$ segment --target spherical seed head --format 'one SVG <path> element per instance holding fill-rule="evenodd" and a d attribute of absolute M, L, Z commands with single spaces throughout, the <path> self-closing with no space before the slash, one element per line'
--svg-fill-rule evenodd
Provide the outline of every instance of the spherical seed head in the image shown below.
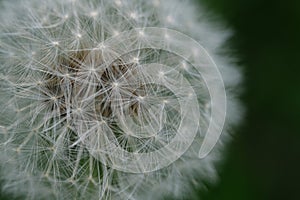
<path fill-rule="evenodd" d="M 47 0 L 42 4 L 37 0 L 13 1 L 3 0 L 1 4 L 0 47 L 0 142 L 3 186 L 7 192 L 21 195 L 29 199 L 156 199 L 167 197 L 179 198 L 188 195 L 193 185 L 198 187 L 202 186 L 203 181 L 214 181 L 216 177 L 214 163 L 219 159 L 222 145 L 227 138 L 229 126 L 237 123 L 239 112 L 236 101 L 231 93 L 239 82 L 239 72 L 215 52 L 225 39 L 223 30 L 221 35 L 204 19 L 199 22 L 194 2 L 174 0 L 133 1 L 75 0 Z"/>

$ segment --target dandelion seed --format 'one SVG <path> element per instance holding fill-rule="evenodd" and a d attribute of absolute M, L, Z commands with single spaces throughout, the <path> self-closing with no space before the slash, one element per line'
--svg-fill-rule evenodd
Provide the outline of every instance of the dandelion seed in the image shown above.
<path fill-rule="evenodd" d="M 139 58 L 138 57 L 134 57 L 132 61 L 134 63 L 138 64 L 139 62 Z"/>
<path fill-rule="evenodd" d="M 119 32 L 115 30 L 113 32 L 113 36 L 118 36 L 119 34 Z"/>
<path fill-rule="evenodd" d="M 168 21 L 166 22 L 173 23 L 174 21 L 174 20 L 172 16 L 167 16 L 166 20 Z"/>
<path fill-rule="evenodd" d="M 122 4 L 121 0 L 115 0 L 115 2 L 117 6 L 121 6 Z"/>
<path fill-rule="evenodd" d="M 57 41 L 53 41 L 52 44 L 54 46 L 58 46 L 59 44 L 59 42 Z"/>
<path fill-rule="evenodd" d="M 90 12 L 90 14 L 91 17 L 95 17 L 99 14 L 98 13 L 97 11 L 94 11 Z"/>
<path fill-rule="evenodd" d="M 138 32 L 141 37 L 142 37 L 146 34 L 142 31 L 140 31 Z"/>
<path fill-rule="evenodd" d="M 160 5 L 160 0 L 153 0 L 153 5 L 157 7 Z"/>
<path fill-rule="evenodd" d="M 99 45 L 99 49 L 103 50 L 107 47 L 102 43 L 100 44 Z"/>
<path fill-rule="evenodd" d="M 77 33 L 76 36 L 77 38 L 81 38 L 83 36 L 79 33 Z"/>
<path fill-rule="evenodd" d="M 136 19 L 137 17 L 137 13 L 133 12 L 131 12 L 130 15 L 131 18 Z"/>
<path fill-rule="evenodd" d="M 166 40 L 169 40 L 170 38 L 170 36 L 166 33 L 164 36 Z"/>

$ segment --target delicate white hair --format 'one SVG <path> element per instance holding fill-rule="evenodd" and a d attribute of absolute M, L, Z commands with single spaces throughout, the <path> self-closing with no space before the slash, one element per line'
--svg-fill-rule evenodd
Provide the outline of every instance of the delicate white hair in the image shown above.
<path fill-rule="evenodd" d="M 6 192 L 31 199 L 162 199 L 167 196 L 174 198 L 182 198 L 190 195 L 193 188 L 203 187 L 204 181 L 214 182 L 217 177 L 215 163 L 219 160 L 232 127 L 238 124 L 242 111 L 236 98 L 240 91 L 241 74 L 234 64 L 234 59 L 217 53 L 232 32 L 221 29 L 220 25 L 210 22 L 202 8 L 193 1 L 169 0 L 43 0 L 21 0 L 11 1 L 5 0 L 0 3 L 0 151 L 2 189 Z"/>

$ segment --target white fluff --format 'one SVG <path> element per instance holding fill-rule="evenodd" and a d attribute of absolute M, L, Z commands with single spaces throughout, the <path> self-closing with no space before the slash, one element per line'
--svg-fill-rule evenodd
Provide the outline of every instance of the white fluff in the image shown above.
<path fill-rule="evenodd" d="M 37 0 L 11 1 L 5 0 L 1 3 L 0 22 L 0 157 L 3 186 L 3 191 L 18 196 L 24 196 L 28 199 L 160 199 L 166 196 L 177 198 L 188 197 L 193 187 L 202 187 L 203 181 L 215 182 L 217 176 L 214 165 L 220 159 L 224 144 L 228 139 L 230 128 L 240 121 L 241 109 L 235 97 L 240 89 L 241 75 L 229 58 L 220 56 L 217 52 L 231 32 L 220 29 L 206 20 L 202 9 L 192 1 L 170 0 L 111 0 Z"/>

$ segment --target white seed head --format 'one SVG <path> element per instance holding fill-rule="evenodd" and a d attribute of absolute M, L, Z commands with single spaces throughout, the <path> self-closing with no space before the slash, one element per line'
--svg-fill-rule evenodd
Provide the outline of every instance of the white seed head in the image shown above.
<path fill-rule="evenodd" d="M 203 186 L 204 181 L 216 181 L 215 162 L 220 159 L 223 145 L 227 140 L 229 127 L 238 123 L 240 110 L 234 92 L 241 79 L 240 72 L 226 59 L 217 54 L 217 50 L 229 34 L 225 34 L 205 19 L 198 21 L 200 7 L 195 8 L 194 2 L 189 0 L 153 0 L 149 1 L 139 0 L 46 0 L 42 3 L 38 0 L 2 0 L 0 10 L 0 155 L 2 186 L 6 192 L 28 199 L 136 199 L 162 199 L 167 196 L 176 199 L 187 198 L 191 191 L 191 185 Z"/>

